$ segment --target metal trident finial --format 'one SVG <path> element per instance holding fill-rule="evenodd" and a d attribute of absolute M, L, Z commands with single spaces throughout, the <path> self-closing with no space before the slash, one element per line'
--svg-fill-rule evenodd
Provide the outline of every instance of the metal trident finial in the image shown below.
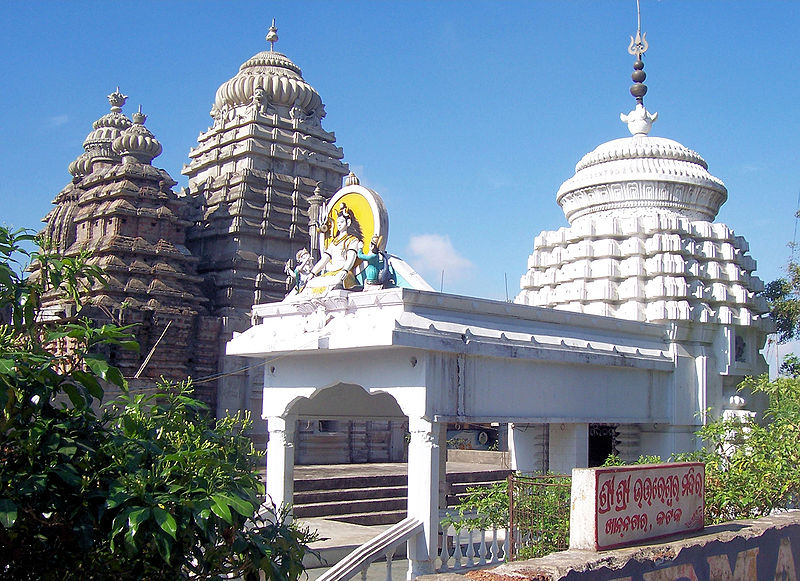
<path fill-rule="evenodd" d="M 636 37 L 630 36 L 630 43 L 628 49 L 629 54 L 636 56 L 638 60 L 641 60 L 641 55 L 645 53 L 648 48 L 648 44 L 646 40 L 646 33 L 642 33 L 641 30 L 640 2 L 637 0 L 637 28 Z"/>
<path fill-rule="evenodd" d="M 272 24 L 269 29 L 266 39 L 270 44 L 270 51 L 274 51 L 274 43 L 279 40 L 277 33 L 276 23 L 274 17 L 272 20 Z"/>

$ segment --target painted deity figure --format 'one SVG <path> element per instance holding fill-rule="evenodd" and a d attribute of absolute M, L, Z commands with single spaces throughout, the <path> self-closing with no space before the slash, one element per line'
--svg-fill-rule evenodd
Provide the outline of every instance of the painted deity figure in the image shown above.
<path fill-rule="evenodd" d="M 321 258 L 314 266 L 311 271 L 311 277 L 306 284 L 315 294 L 330 289 L 338 288 L 351 289 L 358 285 L 353 272 L 361 248 L 363 235 L 359 224 L 352 212 L 343 202 L 336 212 L 335 230 L 330 237 L 328 245 L 322 252 Z"/>
<path fill-rule="evenodd" d="M 388 279 L 389 271 L 389 266 L 387 258 L 384 252 L 380 250 L 380 245 L 382 241 L 382 236 L 374 235 L 370 242 L 370 247 L 368 253 L 359 252 L 356 256 L 366 264 L 364 271 L 365 279 L 365 289 L 368 287 L 381 287 L 385 285 Z"/>
<path fill-rule="evenodd" d="M 305 248 L 301 248 L 296 255 L 296 265 L 292 267 L 291 260 L 284 265 L 284 270 L 287 275 L 287 285 L 290 293 L 298 293 L 302 291 L 311 275 L 313 264 L 313 259 L 311 253 Z"/>

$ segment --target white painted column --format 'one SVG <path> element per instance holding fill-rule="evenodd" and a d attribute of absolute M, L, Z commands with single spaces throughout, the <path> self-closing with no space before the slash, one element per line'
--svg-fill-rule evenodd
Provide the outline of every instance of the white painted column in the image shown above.
<path fill-rule="evenodd" d="M 421 418 L 409 418 L 410 439 L 408 457 L 408 516 L 420 519 L 423 523 L 423 533 L 410 540 L 408 544 L 409 567 L 408 579 L 435 572 L 435 562 L 438 551 L 439 503 L 439 488 L 441 456 L 440 445 L 442 441 L 440 424 Z"/>
<path fill-rule="evenodd" d="M 268 496 L 277 506 L 286 505 L 291 505 L 293 501 L 294 438 L 296 427 L 297 415 L 288 415 L 284 417 L 270 416 L 267 421 L 268 425 L 269 439 L 267 444 L 266 477 L 266 492 Z"/>
<path fill-rule="evenodd" d="M 547 465 L 545 456 L 546 434 L 547 424 L 523 424 L 515 423 L 508 425 L 508 444 L 513 470 L 526 473 L 543 472 L 547 470 Z"/>
<path fill-rule="evenodd" d="M 573 468 L 583 468 L 588 466 L 588 423 L 554 423 L 550 425 L 549 438 L 549 468 L 551 472 L 570 475 Z"/>

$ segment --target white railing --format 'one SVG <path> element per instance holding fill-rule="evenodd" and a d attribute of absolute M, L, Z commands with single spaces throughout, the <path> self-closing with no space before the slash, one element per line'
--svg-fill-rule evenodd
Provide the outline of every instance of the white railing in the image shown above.
<path fill-rule="evenodd" d="M 363 545 L 357 548 L 319 577 L 316 581 L 347 581 L 360 572 L 362 579 L 366 579 L 367 571 L 371 563 L 380 559 L 386 559 L 386 581 L 392 581 L 392 562 L 398 547 L 404 544 L 423 530 L 422 520 L 411 518 L 406 518 Z"/>
<path fill-rule="evenodd" d="M 439 548 L 435 564 L 437 573 L 461 572 L 500 564 L 504 562 L 509 551 L 509 539 L 505 529 L 477 530 L 462 529 L 456 530 L 451 526 L 445 528 L 439 527 Z M 346 581 L 360 574 L 362 580 L 366 579 L 368 569 L 373 562 L 385 560 L 386 572 L 386 581 L 392 581 L 392 566 L 398 549 L 423 531 L 423 524 L 419 519 L 407 518 L 357 548 L 327 571 L 318 577 L 316 581 Z M 405 551 L 400 551 L 399 557 L 405 562 Z"/>
<path fill-rule="evenodd" d="M 440 542 L 437 572 L 441 573 L 458 572 L 500 564 L 505 561 L 509 551 L 509 543 L 510 539 L 505 529 L 477 530 L 462 529 L 456 530 L 451 526 L 444 529 L 440 528 Z"/>

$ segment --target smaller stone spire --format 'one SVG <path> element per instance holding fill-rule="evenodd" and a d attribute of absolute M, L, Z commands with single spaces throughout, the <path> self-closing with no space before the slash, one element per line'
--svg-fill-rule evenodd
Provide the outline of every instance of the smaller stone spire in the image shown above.
<path fill-rule="evenodd" d="M 113 142 L 120 134 L 124 130 L 131 126 L 131 121 L 122 112 L 122 108 L 128 97 L 120 92 L 118 86 L 115 91 L 107 96 L 111 108 L 110 112 L 104 115 L 92 124 L 93 129 L 86 137 L 83 144 L 84 153 L 69 165 L 69 172 L 75 177 L 81 177 L 92 173 L 94 162 L 109 162 L 114 163 L 120 160 L 113 150 Z"/>
<path fill-rule="evenodd" d="M 138 111 L 132 115 L 133 124 L 122 132 L 120 136 L 115 139 L 113 143 L 114 152 L 121 156 L 123 163 L 129 163 L 138 162 L 144 164 L 150 164 L 154 158 L 161 154 L 162 148 L 160 143 L 144 125 L 146 117 L 142 112 L 140 104 Z"/>
<path fill-rule="evenodd" d="M 620 119 L 627 124 L 632 135 L 647 135 L 652 127 L 652 123 L 656 121 L 658 114 L 650 114 L 643 105 L 643 99 L 648 89 L 644 82 L 646 78 L 642 56 L 647 50 L 649 46 L 646 40 L 646 33 L 641 33 L 641 21 L 639 0 L 637 0 L 637 30 L 635 38 L 631 35 L 628 53 L 636 57 L 633 66 L 634 70 L 631 76 L 634 83 L 630 88 L 630 93 L 636 100 L 636 107 L 628 115 L 620 114 Z"/>
<path fill-rule="evenodd" d="M 274 53 L 274 45 L 279 39 L 277 32 L 276 22 L 273 17 L 272 23 L 266 36 L 266 40 L 270 43 L 270 51 Z"/>

